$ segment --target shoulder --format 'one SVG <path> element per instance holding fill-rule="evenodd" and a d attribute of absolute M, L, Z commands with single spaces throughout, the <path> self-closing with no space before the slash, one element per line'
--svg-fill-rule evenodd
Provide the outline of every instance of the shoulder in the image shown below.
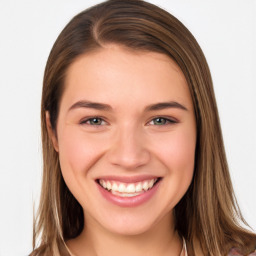
<path fill-rule="evenodd" d="M 232 248 L 228 254 L 228 256 L 244 256 L 246 255 L 241 254 L 238 249 L 233 248 L 233 250 Z M 251 253 L 248 255 L 247 256 L 256 256 L 256 249 L 255 251 Z"/>

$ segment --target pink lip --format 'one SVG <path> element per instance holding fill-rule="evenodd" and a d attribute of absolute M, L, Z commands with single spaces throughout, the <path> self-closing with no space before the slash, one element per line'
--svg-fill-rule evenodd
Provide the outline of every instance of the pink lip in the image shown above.
<path fill-rule="evenodd" d="M 105 199 L 114 204 L 123 207 L 133 207 L 138 206 L 146 202 L 152 198 L 157 191 L 158 187 L 159 188 L 161 181 L 160 179 L 151 189 L 139 195 L 132 197 L 121 197 L 113 194 L 105 189 L 100 185 L 97 183 L 96 183 L 98 187 L 100 192 Z M 121 180 L 119 179 L 118 179 L 119 181 Z"/>
<path fill-rule="evenodd" d="M 128 177 L 122 176 L 102 176 L 96 179 L 97 180 L 110 180 L 117 181 L 125 183 L 134 183 L 152 179 L 159 178 L 159 177 L 151 175 L 142 175 L 140 176 L 132 176 Z"/>

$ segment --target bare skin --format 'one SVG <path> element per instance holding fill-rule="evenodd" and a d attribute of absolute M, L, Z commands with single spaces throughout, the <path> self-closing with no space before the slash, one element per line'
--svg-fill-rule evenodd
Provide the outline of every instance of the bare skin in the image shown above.
<path fill-rule="evenodd" d="M 162 224 L 161 222 L 151 230 L 142 234 L 130 236 L 126 236 L 112 233 L 105 230 L 99 229 L 97 224 L 84 230 L 78 239 L 74 239 L 67 242 L 67 244 L 73 254 L 78 256 L 81 255 L 91 255 L 95 256 L 102 255 L 106 256 L 117 255 L 132 255 L 136 256 L 147 255 L 151 255 L 176 256 L 180 255 L 182 248 L 182 242 L 180 238 L 176 232 L 166 226 L 166 222 L 164 219 Z"/>
<path fill-rule="evenodd" d="M 152 256 L 160 255 L 179 256 L 182 248 L 182 241 L 174 228 L 173 209 L 186 192 L 191 182 L 193 174 L 196 139 L 196 127 L 193 106 L 187 83 L 183 74 L 175 62 L 163 54 L 148 52 L 133 52 L 116 45 L 109 45 L 97 51 L 80 57 L 69 68 L 65 83 L 65 90 L 60 103 L 60 109 L 57 124 L 57 139 L 51 130 L 48 112 L 47 114 L 48 130 L 51 135 L 54 146 L 59 155 L 61 168 L 65 182 L 84 210 L 85 222 L 85 227 L 80 236 L 67 242 L 68 246 L 74 255 L 79 256 L 88 255 L 107 256 L 128 255 L 139 256 L 143 255 Z M 148 200 L 134 207 L 123 207 L 107 200 L 99 192 L 99 184 L 95 181 L 104 180 L 105 175 L 118 178 L 126 177 L 141 177 L 147 175 L 158 178 L 160 184 L 153 196 Z"/>

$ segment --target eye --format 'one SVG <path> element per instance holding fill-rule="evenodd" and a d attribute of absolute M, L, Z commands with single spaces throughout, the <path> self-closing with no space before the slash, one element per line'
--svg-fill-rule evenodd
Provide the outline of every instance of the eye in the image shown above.
<path fill-rule="evenodd" d="M 149 125 L 157 125 L 159 126 L 164 125 L 173 124 L 177 123 L 177 121 L 170 119 L 162 117 L 158 117 L 153 119 L 149 122 Z"/>
<path fill-rule="evenodd" d="M 81 121 L 80 124 L 92 125 L 93 126 L 98 126 L 106 124 L 106 123 L 102 118 L 96 117 L 92 117 L 94 118 L 91 118 Z"/>

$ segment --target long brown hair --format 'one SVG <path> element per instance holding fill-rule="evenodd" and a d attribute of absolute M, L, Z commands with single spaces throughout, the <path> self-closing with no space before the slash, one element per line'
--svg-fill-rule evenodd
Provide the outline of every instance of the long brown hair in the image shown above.
<path fill-rule="evenodd" d="M 193 36 L 185 26 L 171 14 L 152 4 L 139 0 L 109 0 L 85 10 L 73 18 L 63 30 L 57 39 L 50 53 L 45 70 L 42 95 L 41 116 L 43 155 L 43 178 L 40 203 L 37 218 L 34 224 L 33 246 L 34 250 L 31 255 L 65 255 L 64 241 L 77 237 L 84 228 L 84 219 L 82 207 L 73 196 L 64 182 L 59 165 L 58 154 L 54 149 L 47 131 L 45 114 L 47 110 L 50 114 L 51 127 L 55 130 L 58 117 L 59 103 L 63 92 L 66 72 L 71 63 L 75 61 L 78 56 L 103 47 L 111 42 L 138 51 L 151 51 L 166 54 L 177 63 L 185 75 L 193 101 L 197 125 L 197 140 L 196 155 L 193 181 L 184 197 L 175 207 L 176 229 L 187 240 L 190 250 L 190 255 L 196 255 L 194 243 L 198 241 L 204 255 L 225 255 L 233 247 L 239 248 L 244 255 L 254 250 L 256 235 L 242 228 L 241 223 L 245 223 L 235 199 L 228 168 L 210 72 L 202 50 Z M 39 245 L 35 243 L 40 239 Z"/>

